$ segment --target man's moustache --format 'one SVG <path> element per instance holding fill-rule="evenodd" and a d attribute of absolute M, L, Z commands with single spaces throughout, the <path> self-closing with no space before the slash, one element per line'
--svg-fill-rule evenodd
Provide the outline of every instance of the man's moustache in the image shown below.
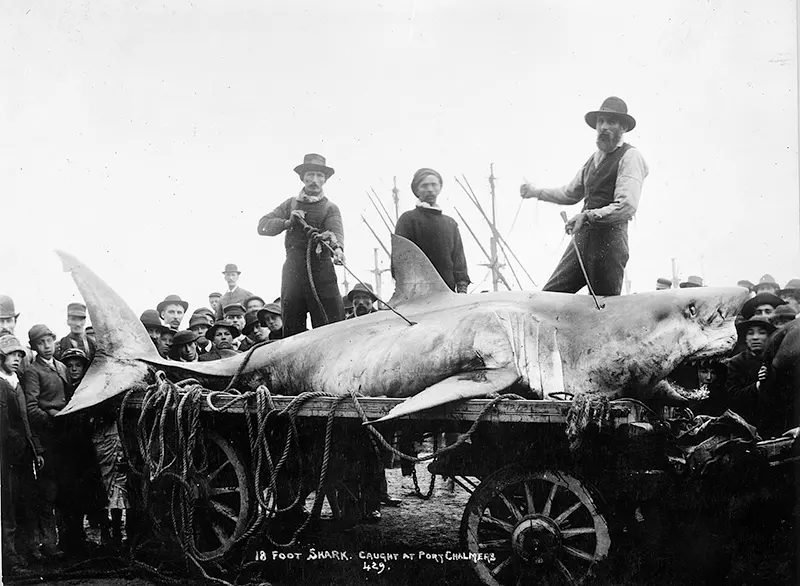
<path fill-rule="evenodd" d="M 363 315 L 369 312 L 366 306 L 362 305 L 356 305 L 355 308 L 355 314 L 358 315 Z"/>

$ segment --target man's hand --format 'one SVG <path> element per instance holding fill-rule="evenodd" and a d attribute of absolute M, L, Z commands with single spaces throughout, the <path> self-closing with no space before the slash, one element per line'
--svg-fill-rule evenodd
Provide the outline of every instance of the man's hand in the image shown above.
<path fill-rule="evenodd" d="M 289 219 L 290 223 L 294 223 L 301 224 L 300 220 L 305 220 L 305 211 L 301 210 L 293 210 L 290 214 Z"/>
<path fill-rule="evenodd" d="M 767 378 L 767 369 L 766 365 L 762 365 L 759 370 L 757 376 L 758 381 L 761 382 L 765 381 Z"/>
<path fill-rule="evenodd" d="M 582 212 L 569 219 L 565 225 L 565 230 L 567 234 L 572 235 L 577 234 L 581 229 L 584 224 L 587 220 L 586 214 Z"/>
<path fill-rule="evenodd" d="M 538 199 L 535 193 L 534 187 L 530 183 L 525 183 L 520 186 L 520 195 L 523 199 L 534 198 Z"/>
<path fill-rule="evenodd" d="M 468 283 L 466 282 L 460 282 L 456 283 L 456 292 L 459 294 L 467 294 L 468 290 Z"/>
<path fill-rule="evenodd" d="M 339 247 L 334 249 L 333 254 L 333 260 L 334 264 L 339 265 L 344 265 L 345 261 L 345 257 L 343 251 L 343 249 Z"/>

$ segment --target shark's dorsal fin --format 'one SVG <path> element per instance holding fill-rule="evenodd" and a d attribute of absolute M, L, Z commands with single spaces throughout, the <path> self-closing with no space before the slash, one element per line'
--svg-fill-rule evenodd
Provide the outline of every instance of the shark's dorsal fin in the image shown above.
<path fill-rule="evenodd" d="M 412 242 L 404 237 L 392 234 L 392 267 L 395 280 L 395 291 L 389 305 L 395 306 L 446 295 L 456 295 L 443 280 L 426 255 Z"/>

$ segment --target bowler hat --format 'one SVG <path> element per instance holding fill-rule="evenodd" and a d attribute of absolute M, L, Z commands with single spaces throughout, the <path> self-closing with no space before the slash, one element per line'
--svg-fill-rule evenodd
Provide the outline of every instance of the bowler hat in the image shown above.
<path fill-rule="evenodd" d="M 241 271 L 237 268 L 239 267 L 234 263 L 229 263 L 225 265 L 225 269 L 221 272 L 224 274 L 226 273 L 233 272 L 241 275 Z"/>
<path fill-rule="evenodd" d="M 67 316 L 77 317 L 81 317 L 85 318 L 87 315 L 86 305 L 77 302 L 68 304 L 67 311 Z"/>
<path fill-rule="evenodd" d="M 176 333 L 173 339 L 172 343 L 173 347 L 184 345 L 194 342 L 196 342 L 199 337 L 197 334 L 189 330 L 181 330 Z"/>
<path fill-rule="evenodd" d="M 766 329 L 768 333 L 774 332 L 776 328 L 770 321 L 770 320 L 763 316 L 757 316 L 743 321 L 737 324 L 736 325 L 737 333 L 739 338 L 743 338 L 746 334 L 749 328 L 754 326 L 758 326 Z"/>
<path fill-rule="evenodd" d="M 585 120 L 588 125 L 594 129 L 596 128 L 597 116 L 601 114 L 607 115 L 612 114 L 621 119 L 627 131 L 633 130 L 636 125 L 635 119 L 629 115 L 626 103 L 621 99 L 612 95 L 604 100 L 599 110 L 588 112 L 585 116 Z"/>
<path fill-rule="evenodd" d="M 265 300 L 259 296 L 257 295 L 253 295 L 245 299 L 243 304 L 246 308 L 249 302 L 253 300 L 257 300 L 261 301 L 262 305 L 262 306 L 266 304 Z"/>
<path fill-rule="evenodd" d="M 179 305 L 184 308 L 184 312 L 188 310 L 188 302 L 184 301 L 177 295 L 168 295 L 163 301 L 158 304 L 156 309 L 159 314 L 169 305 Z"/>
<path fill-rule="evenodd" d="M 20 314 L 15 311 L 15 307 L 14 302 L 12 298 L 6 295 L 0 295 L 0 318 L 18 318 Z"/>
<path fill-rule="evenodd" d="M 148 309 L 143 312 L 140 317 L 140 320 L 146 329 L 156 329 L 163 333 L 164 331 L 173 331 L 162 324 L 158 312 L 152 309 Z"/>
<path fill-rule="evenodd" d="M 282 309 L 280 304 L 276 303 L 271 303 L 266 305 L 262 308 L 257 311 L 257 316 L 259 320 L 264 320 L 267 314 L 282 315 Z"/>
<path fill-rule="evenodd" d="M 770 305 L 774 308 L 787 303 L 775 294 L 767 292 L 758 293 L 747 301 L 742 307 L 741 314 L 748 320 L 753 317 L 754 314 L 757 307 L 763 305 Z"/>
<path fill-rule="evenodd" d="M 42 338 L 48 336 L 52 336 L 55 340 L 55 334 L 51 331 L 49 327 L 43 324 L 37 324 L 32 327 L 29 331 L 29 343 L 33 346 L 36 342 Z"/>
<path fill-rule="evenodd" d="M 231 303 L 233 304 L 226 305 L 223 309 L 223 315 L 227 317 L 229 315 L 245 315 L 246 311 L 244 306 L 239 303 Z"/>
<path fill-rule="evenodd" d="M 373 291 L 372 285 L 368 284 L 356 283 L 353 288 L 348 294 L 347 297 L 352 304 L 354 294 L 358 292 L 367 293 L 374 301 L 378 299 L 377 298 Z"/>
<path fill-rule="evenodd" d="M 668 288 L 672 288 L 672 282 L 670 279 L 664 278 L 659 278 L 658 277 L 657 282 L 658 285 L 662 285 Z"/>
<path fill-rule="evenodd" d="M 194 327 L 203 325 L 209 327 L 212 325 L 212 320 L 210 320 L 206 314 L 195 314 L 191 316 L 188 326 L 189 330 Z"/>
<path fill-rule="evenodd" d="M 242 329 L 242 333 L 246 335 L 250 334 L 255 326 L 255 325 L 259 324 L 259 319 L 256 311 L 248 311 L 245 315 L 245 324 Z"/>
<path fill-rule="evenodd" d="M 69 348 L 61 355 L 60 362 L 64 363 L 71 358 L 77 358 L 82 360 L 86 366 L 90 363 L 84 351 L 78 348 Z"/>
<path fill-rule="evenodd" d="M 681 288 L 704 287 L 703 279 L 701 277 L 694 275 L 690 275 L 685 282 L 680 282 L 679 287 Z"/>
<path fill-rule="evenodd" d="M 10 334 L 5 334 L 0 337 L 0 353 L 7 355 L 13 352 L 20 352 L 25 353 L 25 351 L 18 339 L 14 336 Z"/>
<path fill-rule="evenodd" d="M 294 170 L 302 180 L 305 173 L 309 171 L 320 171 L 326 175 L 326 179 L 331 177 L 335 172 L 333 168 L 326 166 L 326 159 L 320 155 L 315 153 L 305 154 L 303 163 L 294 168 Z"/>
<path fill-rule="evenodd" d="M 239 330 L 233 323 L 228 320 L 217 320 L 209 329 L 205 334 L 205 338 L 210 341 L 212 341 L 215 335 L 217 330 L 222 327 L 226 328 L 230 331 L 233 338 L 237 338 L 240 334 Z"/>
<path fill-rule="evenodd" d="M 771 289 L 777 292 L 780 288 L 772 275 L 768 274 L 765 274 L 760 278 L 758 283 L 754 285 L 753 289 L 757 294 L 762 290 L 767 289 Z"/>

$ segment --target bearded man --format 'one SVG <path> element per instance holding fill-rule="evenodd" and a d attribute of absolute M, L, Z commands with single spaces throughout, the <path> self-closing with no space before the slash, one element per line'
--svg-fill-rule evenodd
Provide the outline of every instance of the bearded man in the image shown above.
<path fill-rule="evenodd" d="M 583 211 L 569 219 L 565 227 L 566 232 L 573 235 L 594 292 L 600 296 L 617 295 L 621 293 L 625 267 L 629 257 L 627 224 L 637 211 L 643 182 L 648 173 L 648 167 L 638 150 L 623 141 L 623 134 L 634 129 L 636 120 L 628 114 L 625 102 L 617 97 L 608 97 L 599 110 L 585 114 L 585 122 L 596 131 L 596 144 L 598 149 L 583 166 L 569 184 L 556 188 L 536 188 L 526 183 L 521 186 L 520 193 L 523 198 L 533 198 L 562 205 L 572 205 L 584 199 Z M 543 290 L 570 293 L 576 293 L 586 284 L 574 246 L 570 243 Z"/>
<path fill-rule="evenodd" d="M 307 314 L 311 314 L 311 325 L 315 328 L 344 319 L 344 309 L 333 264 L 344 264 L 343 243 L 344 239 L 342 219 L 339 208 L 326 197 L 323 187 L 335 170 L 327 166 L 325 158 L 317 154 L 307 154 L 303 163 L 294 169 L 304 186 L 298 195 L 286 200 L 271 212 L 260 219 L 257 230 L 260 235 L 276 236 L 285 231 L 286 258 L 282 273 L 281 298 L 284 336 L 288 337 L 306 330 Z M 308 249 L 309 236 L 303 227 L 303 222 L 320 232 L 319 238 L 329 246 L 311 244 Z M 314 286 L 309 279 L 306 261 L 306 254 L 310 255 L 311 278 Z"/>

